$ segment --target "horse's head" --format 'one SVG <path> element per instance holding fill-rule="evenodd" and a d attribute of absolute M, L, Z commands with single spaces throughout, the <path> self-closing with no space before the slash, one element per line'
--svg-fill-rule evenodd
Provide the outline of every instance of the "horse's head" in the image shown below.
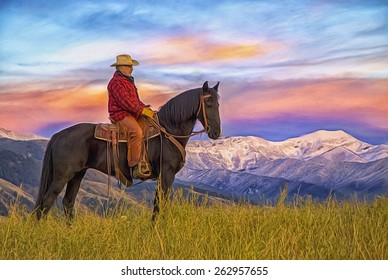
<path fill-rule="evenodd" d="M 200 108 L 198 112 L 198 118 L 206 130 L 208 136 L 212 139 L 216 139 L 220 137 L 222 132 L 221 131 L 221 125 L 219 111 L 218 91 L 219 81 L 213 88 L 209 88 L 207 80 L 203 85 L 202 89 L 202 93 L 200 96 L 201 99 L 200 104 Z"/>

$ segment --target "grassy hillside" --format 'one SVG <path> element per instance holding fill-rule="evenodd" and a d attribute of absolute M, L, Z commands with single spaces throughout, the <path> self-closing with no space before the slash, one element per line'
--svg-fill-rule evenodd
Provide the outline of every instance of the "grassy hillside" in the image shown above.
<path fill-rule="evenodd" d="M 340 202 L 330 200 L 323 203 L 316 203 L 309 200 L 288 206 L 281 202 L 272 207 L 215 203 L 210 206 L 199 206 L 178 194 L 161 215 L 153 228 L 150 221 L 152 212 L 147 206 L 137 205 L 129 209 L 119 209 L 113 214 L 108 214 L 105 218 L 90 212 L 78 213 L 77 217 L 69 227 L 61 214 L 51 213 L 46 221 L 37 222 L 27 213 L 13 209 L 9 217 L 0 220 L 0 259 L 181 259 L 368 259 L 388 259 L 388 198 L 384 197 L 368 203 L 356 201 Z"/>

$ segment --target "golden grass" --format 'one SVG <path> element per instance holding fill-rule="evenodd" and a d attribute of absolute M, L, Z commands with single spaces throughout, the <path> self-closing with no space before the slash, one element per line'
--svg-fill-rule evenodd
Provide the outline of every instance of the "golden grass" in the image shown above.
<path fill-rule="evenodd" d="M 154 227 L 151 223 L 152 210 L 144 206 L 139 206 L 128 209 L 117 209 L 116 213 L 103 217 L 90 213 L 79 213 L 70 226 L 66 222 L 63 216 L 50 214 L 45 221 L 36 222 L 34 217 L 23 211 L 14 209 L 8 218 L 0 220 L 0 260 L 40 259 L 113 260 L 124 259 L 183 259 L 187 260 L 204 259 L 326 259 L 367 260 L 388 258 L 388 197 L 383 197 L 370 202 L 351 201 L 341 202 L 330 199 L 322 204 L 307 199 L 290 205 L 280 202 L 275 206 L 236 205 L 217 203 L 210 206 L 199 206 L 178 194 L 169 205 L 165 207 Z"/>

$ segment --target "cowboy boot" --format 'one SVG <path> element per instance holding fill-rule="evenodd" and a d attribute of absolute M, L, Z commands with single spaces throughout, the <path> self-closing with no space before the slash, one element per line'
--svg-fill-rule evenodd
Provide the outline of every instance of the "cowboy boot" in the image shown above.
<path fill-rule="evenodd" d="M 152 174 L 151 173 L 151 168 L 148 162 L 146 162 L 140 161 L 138 164 L 131 169 L 132 173 L 132 178 L 137 179 L 146 180 L 150 178 Z"/>

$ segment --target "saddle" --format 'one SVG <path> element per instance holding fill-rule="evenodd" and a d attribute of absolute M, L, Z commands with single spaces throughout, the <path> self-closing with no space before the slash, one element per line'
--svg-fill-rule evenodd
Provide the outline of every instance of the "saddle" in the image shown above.
<path fill-rule="evenodd" d="M 126 143 L 128 138 L 125 131 L 121 130 L 119 126 L 113 123 L 102 123 L 96 125 L 94 133 L 94 138 L 107 142 L 107 153 L 108 177 L 111 173 L 110 168 L 111 164 L 110 160 L 111 158 L 110 153 L 111 151 L 110 144 L 112 147 L 114 164 L 116 177 L 126 186 L 129 187 L 132 183 L 132 178 L 128 179 L 122 172 L 119 167 L 119 154 L 118 143 Z M 141 174 L 142 170 L 151 170 L 150 166 L 148 162 L 147 149 L 148 140 L 161 134 L 160 133 L 157 128 L 151 125 L 143 116 L 139 118 L 138 122 L 143 131 L 143 138 L 141 154 L 141 159 L 139 163 L 139 168 L 140 174 L 145 176 L 149 174 Z"/>

